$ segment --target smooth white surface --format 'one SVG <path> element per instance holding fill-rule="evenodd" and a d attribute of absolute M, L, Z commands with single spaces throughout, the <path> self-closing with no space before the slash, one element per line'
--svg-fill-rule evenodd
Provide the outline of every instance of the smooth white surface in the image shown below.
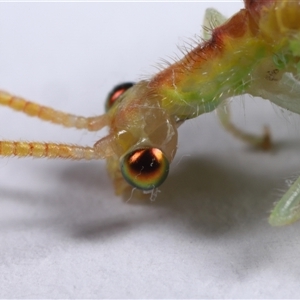
<path fill-rule="evenodd" d="M 299 173 L 300 166 L 299 117 L 276 109 L 266 101 L 239 96 L 234 107 L 234 119 L 239 126 L 258 133 L 266 123 L 271 127 L 275 146 L 271 153 L 257 152 L 236 140 L 222 129 L 214 113 L 188 122 L 180 129 L 179 150 L 170 175 L 154 203 L 129 204 L 115 196 L 103 162 L 77 162 L 7 158 L 0 159 L 0 298 L 93 298 L 203 297 L 234 298 L 282 298 L 299 297 L 300 256 L 299 224 L 281 228 L 271 228 L 267 222 L 268 213 L 287 186 L 284 181 L 291 175 Z M 142 3 L 138 4 L 76 3 L 63 4 L 57 3 L 0 3 L 0 87 L 31 100 L 69 112 L 88 116 L 102 113 L 105 96 L 116 83 L 137 80 L 155 72 L 155 66 L 161 59 L 181 55 L 175 45 L 182 45 L 200 31 L 205 8 L 212 5 L 228 16 L 242 7 L 242 3 Z M 4 139 L 52 141 L 91 145 L 106 132 L 90 133 L 63 128 L 32 119 L 3 107 L 0 111 L 0 137 Z"/>

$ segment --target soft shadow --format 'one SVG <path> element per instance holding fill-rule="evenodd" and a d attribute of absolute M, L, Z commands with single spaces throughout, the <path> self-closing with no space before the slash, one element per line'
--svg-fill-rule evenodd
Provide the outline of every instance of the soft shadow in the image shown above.
<path fill-rule="evenodd" d="M 122 203 L 120 197 L 115 197 L 111 186 L 111 193 L 102 193 L 111 183 L 101 165 L 83 163 L 75 164 L 67 168 L 47 170 L 48 174 L 59 178 L 62 182 L 57 191 L 43 194 L 26 190 L 16 190 L 0 187 L 0 194 L 11 199 L 32 205 L 39 203 L 38 209 L 46 211 L 44 218 L 19 221 L 28 226 L 46 226 L 58 230 L 60 234 L 64 232 L 77 238 L 93 239 L 118 234 L 144 223 L 162 221 L 166 218 L 176 226 L 180 224 L 197 234 L 213 236 L 218 235 L 230 230 L 234 231 L 242 226 L 255 227 L 259 226 L 257 220 L 265 220 L 274 200 L 269 194 L 278 183 L 263 175 L 251 174 L 242 166 L 231 166 L 222 162 L 222 157 L 212 160 L 210 156 L 202 158 L 193 157 L 184 159 L 171 173 L 154 202 L 149 200 L 149 196 L 129 202 L 136 205 L 129 205 Z M 151 210 L 157 210 L 157 219 L 153 218 L 153 214 L 145 214 L 145 210 L 138 209 L 140 204 L 150 205 Z"/>
<path fill-rule="evenodd" d="M 254 227 L 258 224 L 258 220 L 266 220 L 268 216 L 268 212 L 273 206 L 273 199 L 272 191 L 278 186 L 278 182 L 270 179 L 263 174 L 251 174 L 242 166 L 233 166 L 225 165 L 220 161 L 213 160 L 210 158 L 205 159 L 187 158 L 173 173 L 167 180 L 155 202 L 157 206 L 167 207 L 176 217 L 180 219 L 184 218 L 189 220 L 190 228 L 209 235 L 222 234 L 229 230 L 239 229 L 242 226 Z"/>

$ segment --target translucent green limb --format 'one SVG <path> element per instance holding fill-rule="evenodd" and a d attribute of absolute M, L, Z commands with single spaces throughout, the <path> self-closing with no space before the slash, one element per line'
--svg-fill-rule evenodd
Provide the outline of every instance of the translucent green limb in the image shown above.
<path fill-rule="evenodd" d="M 268 127 L 264 127 L 264 131 L 262 135 L 255 135 L 245 132 L 238 128 L 231 122 L 231 118 L 229 104 L 228 100 L 224 100 L 217 108 L 216 111 L 220 121 L 224 128 L 237 138 L 251 145 L 264 150 L 269 150 L 271 147 L 271 140 L 270 133 Z"/>
<path fill-rule="evenodd" d="M 290 224 L 300 219 L 300 176 L 292 185 L 276 205 L 271 214 L 269 218 L 269 223 L 273 226 L 281 226 Z"/>
<path fill-rule="evenodd" d="M 226 22 L 227 18 L 221 14 L 221 13 L 216 10 L 212 8 L 208 8 L 205 12 L 205 14 L 203 24 L 203 29 L 204 27 L 203 33 L 203 37 L 205 40 L 209 40 L 211 37 L 211 36 L 213 29 L 221 25 Z"/>

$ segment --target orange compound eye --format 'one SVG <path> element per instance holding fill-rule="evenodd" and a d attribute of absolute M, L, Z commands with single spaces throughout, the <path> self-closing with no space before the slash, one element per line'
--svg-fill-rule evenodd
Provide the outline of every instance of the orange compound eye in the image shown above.
<path fill-rule="evenodd" d="M 117 85 L 108 95 L 106 100 L 105 107 L 106 111 L 108 111 L 113 105 L 120 96 L 126 91 L 134 85 L 134 83 L 124 83 Z"/>
<path fill-rule="evenodd" d="M 125 155 L 121 161 L 121 171 L 124 178 L 129 184 L 138 189 L 145 190 L 151 190 L 159 186 L 163 183 L 167 176 L 169 171 L 169 163 L 165 156 L 161 150 L 157 148 L 142 148 L 133 151 Z"/>

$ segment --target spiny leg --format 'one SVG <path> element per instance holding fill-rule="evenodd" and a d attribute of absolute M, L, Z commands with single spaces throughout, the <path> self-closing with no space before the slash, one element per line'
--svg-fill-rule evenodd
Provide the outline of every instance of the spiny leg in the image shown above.
<path fill-rule="evenodd" d="M 300 176 L 292 185 L 276 205 L 271 214 L 269 218 L 269 223 L 273 226 L 278 226 L 287 225 L 299 220 L 300 220 Z"/>
<path fill-rule="evenodd" d="M 230 111 L 229 104 L 228 100 L 224 100 L 217 108 L 216 111 L 220 121 L 224 128 L 232 134 L 239 139 L 256 147 L 260 148 L 264 150 L 268 150 L 272 147 L 270 133 L 268 127 L 264 127 L 264 130 L 263 135 L 259 136 L 247 133 L 238 128 L 233 124 L 231 123 L 230 116 Z"/>
<path fill-rule="evenodd" d="M 77 116 L 59 111 L 53 109 L 48 107 L 37 104 L 19 97 L 14 96 L 4 91 L 0 91 L 0 104 L 7 106 L 13 109 L 24 113 L 30 116 L 37 117 L 45 121 L 46 121 L 61 125 L 65 127 L 74 127 L 78 129 L 86 129 L 90 131 L 95 131 L 99 130 L 108 124 L 108 119 L 106 115 L 99 116 L 86 118 L 87 117 Z"/>

